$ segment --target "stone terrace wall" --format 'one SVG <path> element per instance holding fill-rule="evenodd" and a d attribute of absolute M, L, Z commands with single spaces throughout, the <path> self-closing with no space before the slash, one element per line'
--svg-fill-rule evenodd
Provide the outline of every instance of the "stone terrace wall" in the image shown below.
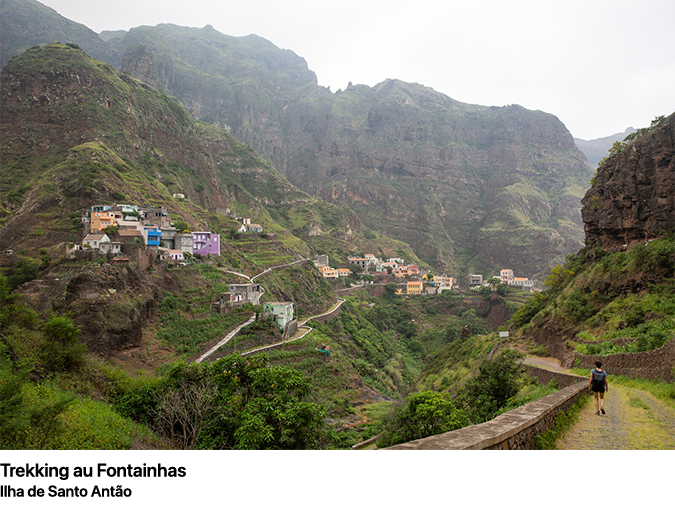
<path fill-rule="evenodd" d="M 339 313 L 341 309 L 341 304 L 329 313 L 315 317 L 308 318 L 305 323 L 312 321 L 317 321 L 324 324 L 332 320 Z"/>
<path fill-rule="evenodd" d="M 532 373 L 551 378 L 559 378 L 559 384 L 574 383 L 553 394 L 505 413 L 488 422 L 433 436 L 386 448 L 390 450 L 479 450 L 492 449 L 497 450 L 512 449 L 530 450 L 535 448 L 537 436 L 554 427 L 557 414 L 570 408 L 582 393 L 589 392 L 587 378 L 551 372 L 535 367 L 530 367 L 536 370 Z M 549 374 L 540 374 L 540 372 L 549 372 Z"/>
<path fill-rule="evenodd" d="M 623 375 L 631 377 L 640 377 L 650 379 L 661 379 L 670 383 L 675 382 L 675 339 L 668 341 L 662 348 L 653 351 L 632 353 L 619 353 L 602 356 L 575 354 L 575 358 L 578 362 L 578 366 L 586 367 L 590 370 L 599 359 L 602 363 L 602 368 L 607 371 L 609 375 Z"/>

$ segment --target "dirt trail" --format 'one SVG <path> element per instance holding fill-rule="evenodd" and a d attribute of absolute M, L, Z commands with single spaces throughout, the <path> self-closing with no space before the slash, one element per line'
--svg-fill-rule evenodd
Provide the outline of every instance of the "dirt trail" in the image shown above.
<path fill-rule="evenodd" d="M 588 403 L 580 413 L 579 418 L 571 428 L 557 443 L 557 448 L 564 450 L 583 450 L 587 449 L 610 450 L 638 450 L 675 449 L 675 409 L 664 404 L 647 392 L 611 383 L 611 377 L 609 391 L 605 396 L 605 405 L 606 415 L 595 415 L 595 407 L 593 398 L 589 399 Z"/>
<path fill-rule="evenodd" d="M 675 408 L 668 406 L 648 392 L 612 383 L 610 375 L 610 390 L 605 396 L 605 407 L 606 415 L 596 415 L 594 401 L 592 396 L 580 414 L 576 422 L 557 443 L 557 448 L 563 450 L 576 450 L 595 449 L 606 450 L 675 449 Z M 558 359 L 527 356 L 525 363 L 549 370 L 564 372 L 570 372 L 561 368 Z"/>

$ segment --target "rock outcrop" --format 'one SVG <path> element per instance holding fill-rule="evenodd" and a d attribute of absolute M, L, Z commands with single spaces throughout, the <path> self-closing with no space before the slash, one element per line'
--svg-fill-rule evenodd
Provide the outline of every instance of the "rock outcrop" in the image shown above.
<path fill-rule="evenodd" d="M 624 150 L 610 157 L 599 167 L 591 188 L 582 200 L 582 216 L 585 227 L 586 245 L 592 247 L 601 247 L 609 251 L 620 251 L 654 238 L 666 231 L 672 232 L 675 228 L 675 113 L 662 124 L 647 135 L 628 144 Z"/>

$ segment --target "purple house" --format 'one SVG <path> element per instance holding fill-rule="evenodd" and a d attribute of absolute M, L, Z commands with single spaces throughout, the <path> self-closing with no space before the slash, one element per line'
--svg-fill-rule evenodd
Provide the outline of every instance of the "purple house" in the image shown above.
<path fill-rule="evenodd" d="M 208 254 L 220 255 L 220 238 L 219 234 L 199 231 L 192 233 L 193 238 L 192 253 L 204 256 Z"/>

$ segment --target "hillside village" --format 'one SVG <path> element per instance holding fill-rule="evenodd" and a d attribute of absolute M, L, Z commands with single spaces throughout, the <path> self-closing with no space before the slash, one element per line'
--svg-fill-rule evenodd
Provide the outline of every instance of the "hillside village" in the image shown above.
<path fill-rule="evenodd" d="M 349 277 L 353 273 L 364 275 L 392 275 L 397 282 L 398 288 L 395 294 L 412 296 L 435 295 L 449 290 L 460 291 L 465 290 L 461 286 L 457 278 L 445 275 L 434 275 L 428 270 L 421 270 L 417 265 L 409 263 L 401 258 L 378 258 L 373 254 L 366 254 L 362 257 L 347 257 L 353 268 L 334 268 L 329 265 L 328 255 L 315 255 L 314 264 L 326 279 L 336 279 Z M 477 290 L 481 287 L 495 288 L 496 282 L 512 287 L 534 292 L 536 284 L 534 280 L 522 277 L 515 277 L 513 269 L 503 269 L 498 276 L 492 276 L 484 281 L 481 274 L 470 274 L 467 278 L 467 285 L 470 290 Z"/>
<path fill-rule="evenodd" d="M 96 255 L 100 258 L 106 257 L 112 263 L 129 263 L 128 257 L 135 249 L 146 248 L 156 252 L 158 261 L 169 261 L 182 266 L 195 259 L 221 255 L 221 235 L 210 231 L 190 231 L 184 222 L 172 222 L 166 207 L 146 207 L 130 204 L 98 204 L 84 210 L 81 216 L 83 230 L 81 243 L 71 243 L 67 245 L 67 256 L 71 257 Z M 376 276 L 380 281 L 393 279 L 397 285 L 396 294 L 407 296 L 424 296 L 440 294 L 445 291 L 465 291 L 456 278 L 444 275 L 435 275 L 400 257 L 379 258 L 369 253 L 362 256 L 346 257 L 352 268 L 330 266 L 329 255 L 316 254 L 313 263 L 326 280 L 346 279 L 352 276 L 373 284 Z M 262 286 L 249 280 L 247 284 L 229 284 L 228 291 L 217 294 L 210 305 L 221 314 L 226 314 L 246 304 L 259 305 L 263 291 Z M 272 316 L 284 339 L 291 337 L 297 328 L 293 301 L 264 302 L 261 317 Z M 512 269 L 503 269 L 499 275 L 484 281 L 482 275 L 469 275 L 467 284 L 470 291 L 485 287 L 495 290 L 495 280 L 506 285 L 534 291 L 534 282 L 526 278 L 516 278 Z M 262 234 L 263 227 L 252 223 L 250 218 L 231 216 L 240 224 L 236 229 L 237 234 L 249 233 Z"/>
<path fill-rule="evenodd" d="M 130 248 L 143 246 L 155 250 L 161 260 L 183 261 L 192 256 L 220 255 L 220 234 L 207 231 L 189 231 L 185 223 L 177 224 L 172 222 L 165 207 L 144 207 L 126 204 L 96 205 L 83 212 L 82 221 L 84 232 L 81 244 L 73 243 L 69 244 L 67 252 L 70 257 L 77 251 L 96 251 L 100 254 L 114 257 L 128 253 Z M 251 224 L 250 218 L 238 217 L 241 224 L 237 229 L 237 233 L 262 233 L 262 226 Z"/>
<path fill-rule="evenodd" d="M 76 256 L 78 251 L 108 256 L 115 263 L 128 261 L 125 257 L 135 248 L 144 247 L 156 251 L 159 261 L 185 262 L 193 257 L 221 256 L 220 234 L 207 231 L 189 231 L 186 224 L 172 222 L 165 207 L 145 207 L 129 204 L 100 204 L 83 211 L 81 220 L 84 231 L 81 243 L 70 243 L 67 247 L 67 256 Z M 364 276 L 392 275 L 398 286 L 396 294 L 411 296 L 434 295 L 450 290 L 459 291 L 467 290 L 456 277 L 432 274 L 429 270 L 424 270 L 400 257 L 380 258 L 368 253 L 362 256 L 346 257 L 352 268 L 330 266 L 329 255 L 316 254 L 313 263 L 325 279 L 332 280 L 347 278 L 351 275 Z M 499 274 L 486 279 L 480 274 L 468 274 L 466 286 L 470 290 L 476 290 L 482 287 L 494 288 L 499 283 L 512 287 L 535 292 L 536 281 L 516 276 L 512 269 L 502 269 Z M 262 226 L 252 223 L 250 218 L 232 216 L 241 224 L 235 228 L 237 234 L 249 233 L 262 234 Z M 239 302 L 251 302 L 252 298 L 243 296 L 235 290 L 230 297 L 223 296 L 218 304 L 220 309 L 229 308 Z M 173 194 L 176 198 L 182 194 Z"/>

